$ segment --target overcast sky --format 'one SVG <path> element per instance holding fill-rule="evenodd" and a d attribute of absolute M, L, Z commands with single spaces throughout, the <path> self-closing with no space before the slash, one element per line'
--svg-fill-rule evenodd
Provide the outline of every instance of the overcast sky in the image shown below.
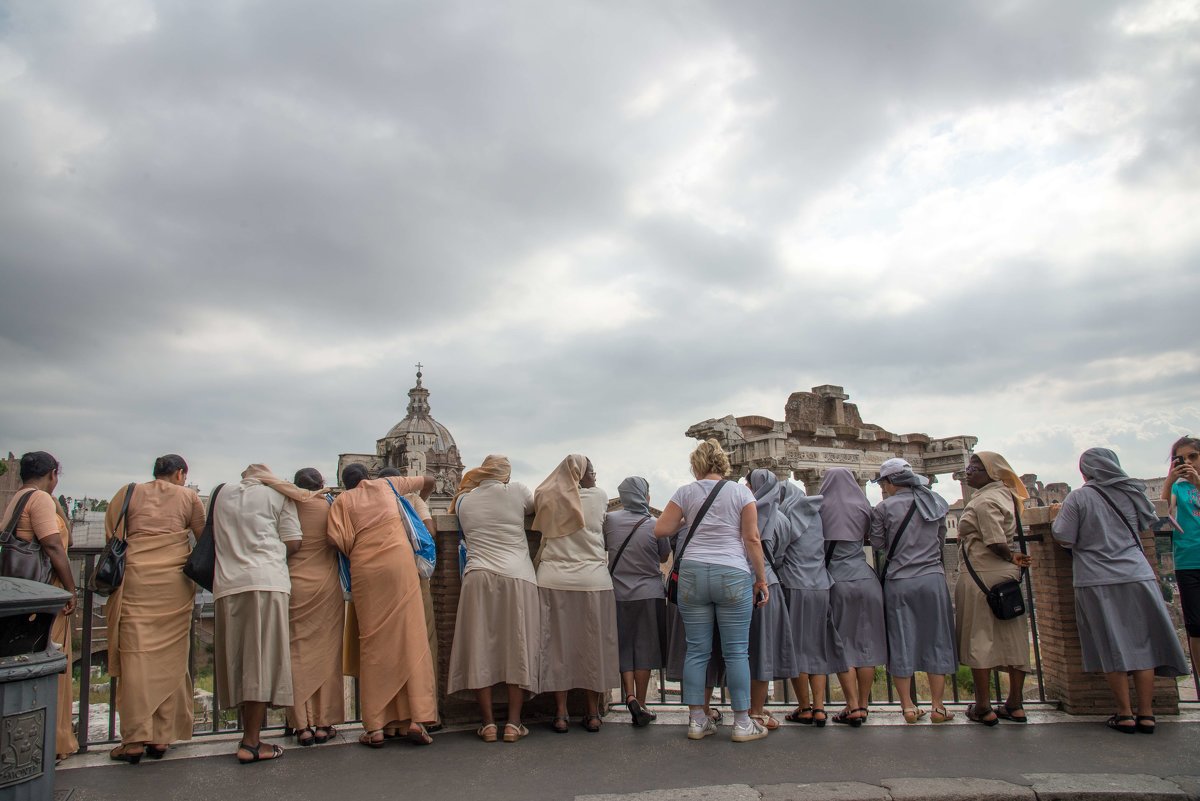
<path fill-rule="evenodd" d="M 1020 2 L 481 2 L 12 0 L 0 3 L 0 450 L 48 449 L 65 464 L 61 492 L 107 497 L 128 480 L 147 480 L 154 456 L 180 452 L 205 490 L 259 460 L 283 475 L 312 464 L 331 477 L 338 452 L 367 451 L 403 415 L 417 360 L 423 362 L 434 415 L 454 433 L 469 468 L 494 451 L 511 456 L 517 478 L 535 486 L 568 452 L 588 453 L 610 495 L 626 474 L 646 475 L 659 502 L 687 477 L 688 425 L 732 413 L 781 417 L 788 393 L 827 383 L 843 385 L 867 420 L 899 433 L 972 434 L 1022 471 L 1078 485 L 1077 455 L 1089 445 L 1113 446 L 1132 475 L 1163 476 L 1169 442 L 1200 427 L 1200 5 L 1196 2 Z"/>

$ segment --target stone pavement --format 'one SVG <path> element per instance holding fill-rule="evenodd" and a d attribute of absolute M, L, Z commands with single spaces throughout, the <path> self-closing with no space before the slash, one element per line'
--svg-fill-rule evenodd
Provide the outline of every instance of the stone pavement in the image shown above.
<path fill-rule="evenodd" d="M 1021 799 L 1055 800 L 1200 798 L 1200 723 L 1193 712 L 1180 722 L 1162 719 L 1155 736 L 1116 734 L 1098 724 L 1046 713 L 1048 719 L 1073 721 L 987 728 L 976 725 L 881 725 L 899 715 L 873 712 L 871 724 L 858 730 L 835 726 L 818 729 L 787 724 L 764 741 L 739 745 L 728 741 L 729 727 L 700 742 L 687 741 L 682 726 L 658 724 L 642 730 L 618 722 L 623 715 L 612 713 L 600 734 L 589 734 L 576 724 L 568 735 L 556 735 L 541 725 L 533 726 L 531 736 L 517 744 L 482 744 L 471 731 L 442 731 L 428 749 L 397 742 L 375 751 L 352 743 L 358 728 L 346 726 L 340 743 L 301 749 L 288 742 L 285 757 L 275 762 L 241 767 L 232 756 L 235 741 L 206 739 L 174 749 L 165 760 L 132 766 L 107 762 L 104 751 L 73 758 L 58 770 L 56 796 L 71 801 L 208 801 L 245 798 L 368 801 L 405 797 L 433 801 L 564 799 L 570 801 L 786 801 L 814 799 L 889 801 Z"/>

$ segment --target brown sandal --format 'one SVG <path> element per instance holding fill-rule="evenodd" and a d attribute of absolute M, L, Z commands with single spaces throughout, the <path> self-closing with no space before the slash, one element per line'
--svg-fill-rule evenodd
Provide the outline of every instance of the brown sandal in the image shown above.
<path fill-rule="evenodd" d="M 584 716 L 581 723 L 584 729 L 591 733 L 595 733 L 600 731 L 602 724 L 602 720 L 599 715 L 590 714 Z"/>
<path fill-rule="evenodd" d="M 384 747 L 385 739 L 381 730 L 376 730 L 372 732 L 363 732 L 358 739 L 359 743 L 368 747 L 378 749 Z M 374 734 L 380 734 L 379 739 L 375 739 Z"/>

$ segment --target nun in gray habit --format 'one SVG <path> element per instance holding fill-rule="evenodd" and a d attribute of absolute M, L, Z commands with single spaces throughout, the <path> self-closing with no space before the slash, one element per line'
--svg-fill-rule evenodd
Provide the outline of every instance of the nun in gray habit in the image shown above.
<path fill-rule="evenodd" d="M 775 553 L 782 553 L 782 559 L 776 566 L 787 607 L 795 657 L 796 675 L 791 679 L 798 703 L 797 708 L 784 717 L 789 721 L 823 727 L 827 720 L 824 705 L 828 673 L 841 673 L 847 668 L 840 641 L 830 613 L 830 590 L 832 583 L 825 561 L 825 544 L 820 513 L 822 496 L 807 497 L 801 487 L 785 481 L 780 510 L 786 523 L 777 529 Z"/>
<path fill-rule="evenodd" d="M 753 608 L 749 633 L 749 653 L 751 680 L 751 700 L 750 715 L 767 729 L 776 729 L 780 725 L 765 708 L 770 681 L 791 679 L 798 674 L 788 612 L 775 568 L 782 563 L 782 550 L 776 534 L 779 529 L 788 525 L 780 508 L 780 499 L 786 490 L 769 469 L 755 469 L 746 480 L 756 498 L 759 532 L 764 554 L 766 579 L 768 584 L 768 602 L 763 606 Z"/>
<path fill-rule="evenodd" d="M 664 589 L 661 565 L 670 556 L 670 542 L 654 537 L 655 518 L 651 515 L 648 498 L 649 486 L 645 478 L 635 476 L 624 479 L 617 488 L 622 508 L 606 514 L 603 527 L 615 597 L 620 669 L 625 700 L 635 725 L 644 726 L 656 717 L 645 707 L 650 671 L 661 669 L 665 662 L 667 626 Z"/>
<path fill-rule="evenodd" d="M 1082 454 L 1079 465 L 1085 484 L 1069 493 L 1052 524 L 1052 536 L 1072 553 L 1073 579 L 1077 621 L 1084 672 L 1103 672 L 1116 701 L 1117 711 L 1105 724 L 1121 733 L 1153 733 L 1155 725 L 1152 705 L 1154 676 L 1176 677 L 1188 673 L 1187 662 L 1172 625 L 1155 574 L 1143 550 L 1140 534 L 1157 523 L 1158 517 L 1145 492 L 1145 483 L 1129 477 L 1120 465 L 1116 454 L 1107 448 L 1091 448 Z M 1133 717 L 1127 674 L 1132 672 L 1137 696 L 1137 718 Z"/>
<path fill-rule="evenodd" d="M 955 717 L 943 707 L 945 675 L 956 673 L 958 665 L 953 608 L 944 573 L 942 550 L 946 532 L 947 502 L 928 488 L 926 479 L 916 475 L 904 459 L 892 458 L 882 464 L 876 481 L 886 497 L 873 509 L 869 537 L 872 547 L 888 556 L 882 576 L 888 649 L 887 665 L 897 689 L 906 723 L 916 723 L 926 712 L 916 706 L 911 696 L 912 676 L 919 670 L 928 674 L 931 696 L 931 722 L 940 723 Z"/>
<path fill-rule="evenodd" d="M 872 508 L 852 472 L 848 468 L 835 467 L 826 471 L 820 489 L 823 500 L 820 511 L 825 544 L 825 559 L 833 584 L 830 590 L 830 605 L 833 624 L 840 638 L 848 671 L 838 676 L 848 706 L 832 719 L 836 722 L 857 726 L 868 717 L 867 705 L 876 667 L 887 662 L 887 643 L 884 619 L 883 594 L 877 575 L 867 560 L 864 549 L 871 520 Z"/>

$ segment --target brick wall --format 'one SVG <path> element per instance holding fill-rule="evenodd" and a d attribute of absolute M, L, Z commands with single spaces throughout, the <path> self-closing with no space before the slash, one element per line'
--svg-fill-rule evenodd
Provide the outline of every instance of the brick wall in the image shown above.
<path fill-rule="evenodd" d="M 1029 550 L 1035 561 L 1031 574 L 1047 698 L 1060 700 L 1063 710 L 1072 714 L 1110 714 L 1114 711 L 1112 695 L 1102 673 L 1083 673 L 1072 581 L 1072 562 L 1070 553 L 1054 542 L 1050 532 L 1050 525 L 1058 509 L 1043 507 L 1027 510 L 1024 515 L 1028 533 L 1036 540 L 1029 543 Z M 1179 697 L 1175 679 L 1157 678 L 1155 685 L 1155 714 L 1179 714 Z M 1154 534 L 1145 531 L 1142 535 L 1143 547 L 1153 554 Z"/>

